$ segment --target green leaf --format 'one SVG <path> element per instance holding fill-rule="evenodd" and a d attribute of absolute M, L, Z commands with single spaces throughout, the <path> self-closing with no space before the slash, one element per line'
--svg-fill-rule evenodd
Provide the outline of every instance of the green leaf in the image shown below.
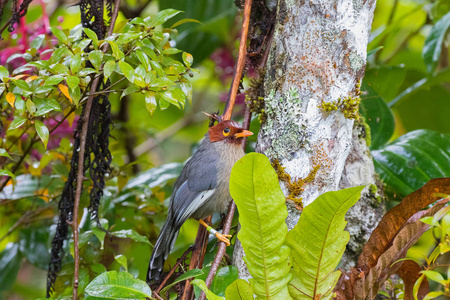
<path fill-rule="evenodd" d="M 425 276 L 423 273 L 415 283 L 413 288 L 413 292 L 414 300 L 418 300 L 418 297 L 417 297 L 419 289 L 423 280 L 425 277 Z"/>
<path fill-rule="evenodd" d="M 66 44 L 68 43 L 68 39 L 65 33 L 61 30 L 55 27 L 51 27 L 50 29 L 55 37 L 60 41 Z"/>
<path fill-rule="evenodd" d="M 113 41 L 108 41 L 109 44 L 112 50 L 114 58 L 115 56 L 116 60 L 118 60 L 122 59 L 124 57 L 124 53 L 118 48 L 117 44 Z"/>
<path fill-rule="evenodd" d="M 44 146 L 46 149 L 48 141 L 49 137 L 49 132 L 46 126 L 41 121 L 37 120 L 35 120 L 35 124 L 36 130 L 42 142 L 44 143 Z"/>
<path fill-rule="evenodd" d="M 77 53 L 79 54 L 74 55 L 70 61 L 70 69 L 74 75 L 75 74 L 81 69 L 81 53 Z"/>
<path fill-rule="evenodd" d="M 2 270 L 0 273 L 0 294 L 10 289 L 15 281 L 19 270 L 21 265 L 22 256 L 19 251 L 19 245 L 12 243 L 8 243 L 5 248 L 0 254 L 0 270 Z"/>
<path fill-rule="evenodd" d="M 183 61 L 187 68 L 190 68 L 193 62 L 193 56 L 191 54 L 184 52 L 183 51 L 182 57 Z"/>
<path fill-rule="evenodd" d="M 83 77 L 93 73 L 97 73 L 97 71 L 91 68 L 85 68 L 81 69 L 78 73 L 78 76 Z"/>
<path fill-rule="evenodd" d="M 37 108 L 33 101 L 32 102 L 29 98 L 26 102 L 26 106 L 29 113 L 33 115 L 37 110 Z"/>
<path fill-rule="evenodd" d="M 69 88 L 73 89 L 79 85 L 80 81 L 80 79 L 76 76 L 67 76 L 66 80 L 67 84 L 69 87 Z"/>
<path fill-rule="evenodd" d="M 159 106 L 161 111 L 165 110 L 166 109 L 170 106 L 170 103 L 164 99 L 162 98 L 160 98 L 159 101 Z"/>
<path fill-rule="evenodd" d="M 171 55 L 176 54 L 181 52 L 183 51 L 175 48 L 167 48 L 163 50 L 162 53 L 166 55 Z"/>
<path fill-rule="evenodd" d="M 392 112 L 385 102 L 370 86 L 363 82 L 361 89 L 366 92 L 362 99 L 359 110 L 361 114 L 370 128 L 370 133 L 366 131 L 366 134 L 370 134 L 371 138 L 370 149 L 377 149 L 386 144 L 394 133 L 395 125 L 394 117 Z"/>
<path fill-rule="evenodd" d="M 375 48 L 376 49 L 371 50 L 367 53 L 367 57 L 368 57 L 374 54 L 385 47 L 381 46 L 379 46 Z"/>
<path fill-rule="evenodd" d="M 8 78 L 9 76 L 9 72 L 5 67 L 0 65 L 0 80 L 4 81 L 3 80 L 4 77 Z"/>
<path fill-rule="evenodd" d="M 230 192 L 239 210 L 239 221 L 242 227 L 237 236 L 241 242 L 245 252 L 244 260 L 252 277 L 251 281 L 253 292 L 257 295 L 257 299 L 291 299 L 288 292 L 287 285 L 293 276 L 289 273 L 291 268 L 288 262 L 289 248 L 283 245 L 288 230 L 285 221 L 288 213 L 285 203 L 285 198 L 280 188 L 278 178 L 267 157 L 258 153 L 249 153 L 236 163 L 231 171 L 230 182 Z"/>
<path fill-rule="evenodd" d="M 436 69 L 439 60 L 441 55 L 442 47 L 443 42 L 447 31 L 450 26 L 450 12 L 449 12 L 439 20 L 432 28 L 430 34 L 427 38 L 423 50 L 423 57 L 429 73 L 433 73 Z"/>
<path fill-rule="evenodd" d="M 35 114 L 35 116 L 41 116 L 48 113 L 48 112 L 55 111 L 61 111 L 61 108 L 59 104 L 55 99 L 51 98 L 44 99 L 36 98 L 35 99 L 35 103 L 37 110 Z"/>
<path fill-rule="evenodd" d="M 292 296 L 296 299 L 331 299 L 333 295 L 333 289 L 339 279 L 341 272 L 335 270 L 344 252 L 350 237 L 349 233 L 344 230 L 346 225 L 345 216 L 346 212 L 360 199 L 361 193 L 364 187 L 360 186 L 337 191 L 324 193 L 316 199 L 309 205 L 305 207 L 296 226 L 287 234 L 286 243 L 291 249 L 291 261 L 293 268 L 294 279 L 290 282 L 289 289 Z"/>
<path fill-rule="evenodd" d="M 143 281 L 138 279 L 134 279 L 131 274 L 124 272 L 117 273 L 116 271 L 109 271 L 111 272 L 102 273 L 90 282 L 85 291 L 89 296 L 112 299 L 139 299 L 152 298 L 152 293 L 147 284 Z"/>
<path fill-rule="evenodd" d="M 84 33 L 88 36 L 88 38 L 92 40 L 93 44 L 93 45 L 97 50 L 99 42 L 99 41 L 97 36 L 95 32 L 88 28 L 83 28 Z"/>
<path fill-rule="evenodd" d="M 251 288 L 251 284 L 246 281 L 242 279 L 236 279 L 232 284 L 228 286 L 225 293 L 225 299 L 246 300 L 253 300 L 253 292 Z"/>
<path fill-rule="evenodd" d="M 45 34 L 41 34 L 35 37 L 34 37 L 30 44 L 30 47 L 35 49 L 39 49 L 40 48 L 42 44 L 45 39 Z"/>
<path fill-rule="evenodd" d="M 132 85 L 128 87 L 122 92 L 121 97 L 122 98 L 133 93 L 140 91 L 140 87 L 137 86 L 133 84 L 134 85 Z"/>
<path fill-rule="evenodd" d="M 44 85 L 55 85 L 60 83 L 64 78 L 65 77 L 58 75 L 53 76 L 49 77 L 45 80 Z"/>
<path fill-rule="evenodd" d="M 148 239 L 148 238 L 139 234 L 135 231 L 131 229 L 127 230 L 123 230 L 112 232 L 111 233 L 112 236 L 115 236 L 121 238 L 129 238 L 137 242 L 145 243 L 151 245 L 152 245 Z"/>
<path fill-rule="evenodd" d="M 11 172 L 7 170 L 1 169 L 0 170 L 0 176 L 7 176 L 12 178 L 15 179 L 15 175 Z"/>
<path fill-rule="evenodd" d="M 190 283 L 200 288 L 206 294 L 206 298 L 209 300 L 225 300 L 225 298 L 216 295 L 207 288 L 206 284 L 203 280 L 197 279 L 195 279 Z"/>
<path fill-rule="evenodd" d="M 445 284 L 445 280 L 441 274 L 439 272 L 431 270 L 425 270 L 420 272 L 423 274 L 429 279 L 436 282 L 443 284 Z"/>
<path fill-rule="evenodd" d="M 95 264 L 91 264 L 90 267 L 91 270 L 96 273 L 100 273 L 99 274 L 107 272 L 107 270 L 105 266 L 103 264 L 99 263 L 93 263 Z"/>
<path fill-rule="evenodd" d="M 113 258 L 122 266 L 123 266 L 126 272 L 128 271 L 128 265 L 126 256 L 125 256 L 121 254 L 119 255 L 117 255 Z"/>
<path fill-rule="evenodd" d="M 239 274 L 238 270 L 236 266 L 228 265 L 230 266 L 225 266 L 220 268 L 217 272 L 211 284 L 210 289 L 212 292 L 219 296 L 225 296 L 226 289 L 234 282 L 238 279 L 239 275 Z"/>
<path fill-rule="evenodd" d="M 166 9 L 157 13 L 157 14 L 155 17 L 151 18 L 149 24 L 148 22 L 148 27 L 152 27 L 160 25 L 164 23 L 171 18 L 180 13 L 181 13 L 181 11 L 173 9 Z"/>
<path fill-rule="evenodd" d="M 103 69 L 104 71 L 105 80 L 106 79 L 108 79 L 114 71 L 115 70 L 116 64 L 114 60 L 110 60 L 106 62 Z"/>
<path fill-rule="evenodd" d="M 100 70 L 99 69 L 102 63 L 103 56 L 103 52 L 100 50 L 94 50 L 89 53 L 89 59 L 92 64 L 96 70 Z"/>
<path fill-rule="evenodd" d="M 59 63 L 63 57 L 64 56 L 67 54 L 68 50 L 68 49 L 64 47 L 59 47 L 61 48 L 58 48 L 52 53 L 50 61 L 53 63 Z"/>
<path fill-rule="evenodd" d="M 153 93 L 149 92 L 147 92 L 145 98 L 145 105 L 147 110 L 153 118 L 153 115 L 157 107 L 157 104 L 156 99 Z"/>
<path fill-rule="evenodd" d="M 417 130 L 408 133 L 402 136 L 383 148 L 371 152 L 374 160 L 374 164 L 377 172 L 383 181 L 401 197 L 408 195 L 421 187 L 432 178 L 445 177 L 450 177 L 450 140 L 447 136 L 431 130 Z"/>
<path fill-rule="evenodd" d="M 7 131 L 13 130 L 18 128 L 22 126 L 27 120 L 27 118 L 23 117 L 16 117 L 11 123 Z"/>
<path fill-rule="evenodd" d="M 0 147 L 0 156 L 5 157 L 7 157 L 11 159 L 11 157 L 5 149 L 1 149 Z"/>
<path fill-rule="evenodd" d="M 146 54 L 141 50 L 137 50 L 135 53 L 139 60 L 142 64 L 146 72 L 150 71 L 150 65 L 149 60 Z"/>
<path fill-rule="evenodd" d="M 29 85 L 24 80 L 20 79 L 16 80 L 13 80 L 14 84 L 21 89 L 25 91 L 31 91 L 31 89 Z"/>
<path fill-rule="evenodd" d="M 119 66 L 121 70 L 127 79 L 133 84 L 134 78 L 135 71 L 133 67 L 132 67 L 127 63 L 123 61 L 119 61 Z"/>
<path fill-rule="evenodd" d="M 158 94 L 161 96 L 162 100 L 163 99 L 181 109 L 180 105 L 177 100 L 174 96 L 171 91 L 165 91 L 163 92 Z"/>
<path fill-rule="evenodd" d="M 160 77 L 153 80 L 149 84 L 149 86 L 154 88 L 157 87 L 166 87 L 174 84 L 171 80 L 166 77 Z"/>
<path fill-rule="evenodd" d="M 51 69 L 55 74 L 67 74 L 69 73 L 69 69 L 63 64 L 58 63 L 58 64 L 52 66 Z"/>
<path fill-rule="evenodd" d="M 152 70 L 156 71 L 157 75 L 161 77 L 167 76 L 166 75 L 163 69 L 160 64 L 152 60 L 151 59 L 150 64 L 152 68 Z"/>
<path fill-rule="evenodd" d="M 188 279 L 197 277 L 202 275 L 205 273 L 200 269 L 192 269 L 183 274 L 175 279 L 175 281 L 168 285 L 164 287 L 165 288 L 161 290 L 159 294 L 162 296 L 165 296 L 168 290 L 176 284 L 180 282 Z"/>
<path fill-rule="evenodd" d="M 190 23 L 188 22 L 197 23 L 201 24 L 201 22 L 195 19 L 187 18 L 183 18 L 185 19 L 182 19 L 178 21 L 170 27 L 172 29 L 185 23 Z"/>

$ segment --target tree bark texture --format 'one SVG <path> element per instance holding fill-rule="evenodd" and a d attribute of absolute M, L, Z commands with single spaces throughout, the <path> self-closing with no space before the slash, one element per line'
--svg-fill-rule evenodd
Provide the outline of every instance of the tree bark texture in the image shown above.
<path fill-rule="evenodd" d="M 375 184 L 375 174 L 372 160 L 365 139 L 366 128 L 362 120 L 354 120 L 359 106 L 351 104 L 353 100 L 359 101 L 359 86 L 364 74 L 366 62 L 368 40 L 375 7 L 375 0 L 315 0 L 307 1 L 279 0 L 274 34 L 266 68 L 263 86 L 264 116 L 258 138 L 256 151 L 265 154 L 271 161 L 278 160 L 295 183 L 304 180 L 303 192 L 292 200 L 287 200 L 289 215 L 286 221 L 289 229 L 293 228 L 297 223 L 301 213 L 299 206 L 306 206 L 323 193 L 353 186 Z M 371 231 L 377 224 L 383 210 L 375 203 L 377 196 L 376 187 L 366 188 L 362 201 L 355 206 L 348 216 L 349 223 L 348 228 L 352 237 L 349 247 L 351 250 L 344 263 L 351 265 Z M 234 260 L 244 279 L 249 275 L 242 260 L 243 250 L 238 242 L 235 247 Z M 279 181 L 285 196 L 291 198 L 288 183 Z M 336 105 L 337 109 L 329 111 L 325 110 L 327 103 Z"/>

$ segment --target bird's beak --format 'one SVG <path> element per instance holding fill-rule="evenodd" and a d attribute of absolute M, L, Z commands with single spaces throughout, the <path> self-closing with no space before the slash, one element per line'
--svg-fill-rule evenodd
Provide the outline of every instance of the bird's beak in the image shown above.
<path fill-rule="evenodd" d="M 238 138 L 248 137 L 249 136 L 253 135 L 253 132 L 252 132 L 248 130 L 243 130 L 242 132 L 238 133 L 237 132 L 234 136 Z"/>

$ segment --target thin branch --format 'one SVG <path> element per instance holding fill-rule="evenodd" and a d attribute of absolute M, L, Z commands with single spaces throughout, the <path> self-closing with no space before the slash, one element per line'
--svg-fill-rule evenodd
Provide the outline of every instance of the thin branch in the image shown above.
<path fill-rule="evenodd" d="M 235 102 L 241 79 L 243 70 L 245 65 L 245 61 L 247 56 L 247 38 L 249 26 L 250 14 L 251 10 L 252 0 L 246 0 L 244 8 L 243 20 L 239 50 L 238 60 L 233 77 L 232 85 L 230 89 L 228 100 L 225 107 L 224 113 L 222 116 L 222 120 L 230 120 Z"/>
<path fill-rule="evenodd" d="M 198 230 L 196 239 L 194 245 L 194 249 L 192 252 L 189 270 L 202 267 L 204 257 L 206 250 L 207 242 L 209 234 L 205 227 L 200 224 Z M 193 292 L 193 287 L 190 283 L 190 279 L 186 280 L 186 281 L 183 295 L 181 299 L 184 300 L 192 300 L 195 295 Z M 210 215 L 205 221 L 208 223 L 212 220 Z"/>
<path fill-rule="evenodd" d="M 158 295 L 161 290 L 164 286 L 168 280 L 172 275 L 178 267 L 184 260 L 189 253 L 194 250 L 194 246 L 190 246 L 177 261 L 170 271 L 165 277 L 163 281 L 162 281 L 157 289 L 153 291 L 153 296 Z"/>
<path fill-rule="evenodd" d="M 74 204 L 73 219 L 72 223 L 74 243 L 74 270 L 73 293 L 73 300 L 77 299 L 79 279 L 79 267 L 80 263 L 78 239 L 78 214 L 84 178 L 84 164 L 87 135 L 89 125 L 89 121 L 94 95 L 91 93 L 88 97 L 82 121 L 82 130 L 80 136 L 80 148 L 78 156 L 78 162 L 77 179 L 76 192 Z M 121 0 L 115 0 L 114 9 L 111 17 L 111 21 L 107 36 L 112 35 L 116 20 L 118 15 Z M 100 81 L 100 77 L 96 77 L 93 82 L 91 87 L 91 91 L 96 91 L 97 88 Z M 109 48 L 109 44 L 106 42 L 102 48 L 102 52 L 107 52 Z"/>

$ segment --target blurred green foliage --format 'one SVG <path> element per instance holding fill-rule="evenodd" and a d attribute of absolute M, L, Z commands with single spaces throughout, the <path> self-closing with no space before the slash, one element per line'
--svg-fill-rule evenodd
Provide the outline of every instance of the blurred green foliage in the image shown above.
<path fill-rule="evenodd" d="M 145 18 L 165 8 L 172 8 L 184 11 L 167 24 L 168 28 L 184 18 L 200 21 L 180 24 L 170 35 L 170 46 L 191 53 L 193 57 L 193 65 L 201 72 L 190 79 L 193 87 L 193 103 L 187 103 L 183 111 L 172 105 L 150 117 L 146 109 L 144 93 L 133 93 L 121 98 L 121 93 L 110 94 L 114 124 L 110 146 L 113 158 L 112 171 L 109 175 L 100 213 L 102 225 L 112 233 L 108 236 L 91 222 L 87 210 L 83 211 L 80 226 L 82 269 L 80 276 L 80 296 L 84 297 L 84 290 L 92 279 L 106 271 L 127 271 L 140 280 L 144 280 L 151 251 L 151 242 L 155 240 L 164 221 L 173 183 L 182 166 L 206 131 L 208 121 L 201 111 L 212 112 L 223 106 L 219 99 L 228 89 L 231 78 L 224 75 L 233 62 L 226 61 L 237 54 L 236 42 L 240 24 L 236 19 L 237 10 L 232 0 L 222 1 L 193 0 L 139 1 L 126 1 L 117 22 L 116 31 L 124 29 L 128 18 L 137 17 Z M 449 175 L 445 157 L 450 157 L 449 138 L 450 82 L 448 25 L 450 2 L 446 0 L 378 0 L 372 29 L 366 73 L 362 88 L 361 113 L 372 130 L 372 146 L 378 172 L 391 189 L 390 195 L 402 196 L 420 186 L 427 178 Z M 74 114 L 61 127 L 66 129 L 49 135 L 47 147 L 38 142 L 16 172 L 17 186 L 7 185 L 0 194 L 0 299 L 34 299 L 44 296 L 46 272 L 50 244 L 55 228 L 58 201 L 70 166 L 72 129 L 76 119 Z M 1 53 L 0 58 L 24 51 L 20 46 L 33 31 L 44 28 L 48 34 L 50 29 L 45 23 L 44 8 L 50 25 L 68 31 L 80 23 L 78 7 L 68 7 L 63 2 L 45 4 L 32 4 L 25 18 L 28 32 L 19 29 L 11 35 L 3 33 L 0 49 L 14 49 L 9 54 Z M 197 222 L 190 220 L 182 228 L 174 249 L 165 266 L 173 265 L 175 261 L 194 240 Z M 57 282 L 55 297 L 61 299 L 70 295 L 73 272 L 73 259 L 67 254 Z M 17 129 L 10 139 L 17 139 L 17 150 L 0 153 L 0 165 L 17 162 L 33 136 L 21 137 L 22 130 Z M 436 238 L 428 232 L 410 252 L 411 256 L 418 259 L 431 253 L 435 247 Z M 197 277 L 203 281 L 216 250 L 215 240 L 210 240 L 205 259 L 206 268 Z M 389 161 L 388 172 L 397 168 L 402 176 L 391 179 L 381 166 L 383 152 L 395 157 Z M 1 120 L 4 125 L 10 122 L 7 107 L 11 111 L 5 92 L 1 97 Z M 211 291 L 223 297 L 227 285 L 213 284 Z M 221 276 L 228 279 L 236 276 L 236 270 L 225 267 Z M 429 154 L 414 155 L 414 149 L 407 143 L 413 143 L 422 150 L 426 148 Z M 191 64 L 189 56 L 173 53 L 175 59 Z M 259 125 L 256 117 L 250 128 L 257 133 Z M 87 191 L 82 198 L 82 208 L 88 205 Z M 18 66 L 2 63 L 10 72 Z M 123 82 L 117 85 L 117 89 L 125 89 L 129 86 Z M 31 111 L 40 109 L 25 104 L 23 108 Z M 66 244 L 66 254 L 71 252 L 71 241 Z M 433 171 L 430 165 L 437 165 L 442 171 Z M 43 46 L 54 47 L 46 38 Z M 431 145 L 422 147 L 432 136 Z M 3 21 L 10 16 L 6 8 Z M 233 247 L 228 247 L 227 252 L 231 257 Z M 16 80 L 18 87 L 22 84 L 26 80 Z M 39 42 L 34 38 L 25 45 Z M 37 134 L 45 137 L 45 129 Z M 85 183 L 85 191 L 89 190 L 89 182 Z M 111 79 L 120 75 L 117 71 Z M 403 146 L 406 152 L 398 151 Z M 424 178 L 416 176 L 418 171 Z"/>

